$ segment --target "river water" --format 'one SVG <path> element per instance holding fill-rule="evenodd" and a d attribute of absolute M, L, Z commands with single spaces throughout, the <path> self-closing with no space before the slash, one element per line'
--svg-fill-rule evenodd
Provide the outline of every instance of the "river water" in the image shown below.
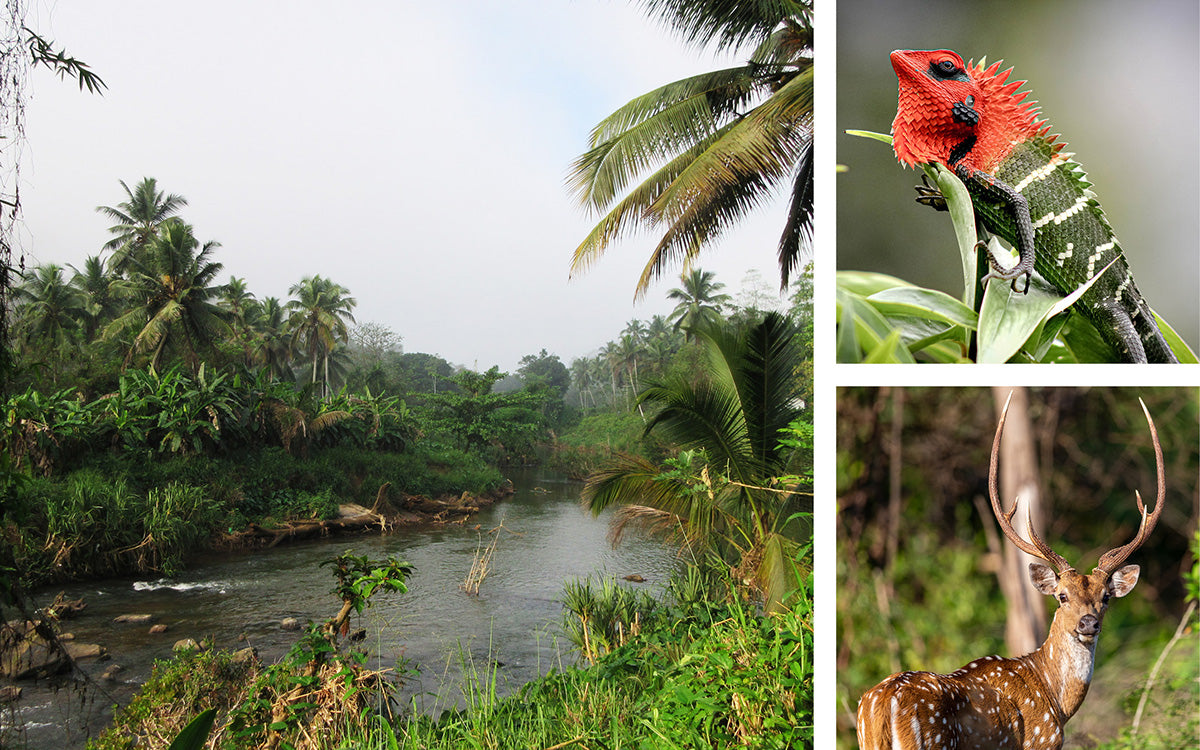
<path fill-rule="evenodd" d="M 283 617 L 319 622 L 333 616 L 341 604 L 332 593 L 334 578 L 320 563 L 348 550 L 377 560 L 393 555 L 416 566 L 404 594 L 381 594 L 352 627 L 367 627 L 366 647 L 373 667 L 407 666 L 403 696 L 428 713 L 460 703 L 460 669 L 464 656 L 482 673 L 494 665 L 499 692 L 509 692 L 551 669 L 575 663 L 570 645 L 558 635 L 563 583 L 590 575 L 641 575 L 652 590 L 661 590 L 678 561 L 674 550 L 652 539 L 628 534 L 616 550 L 607 541 L 608 516 L 593 517 L 578 505 L 580 484 L 536 469 L 511 473 L 516 493 L 461 525 L 401 529 L 388 535 L 353 536 L 281 546 L 265 552 L 236 554 L 195 564 L 174 580 L 113 580 L 58 587 L 40 593 L 38 604 L 46 604 L 59 590 L 88 604 L 83 613 L 63 625 L 79 642 L 103 644 L 112 659 L 81 664 L 95 678 L 114 663 L 123 666 L 116 682 L 99 683 L 82 692 L 28 684 L 14 714 L 6 710 L 0 723 L 0 746 L 78 748 L 108 722 L 113 702 L 125 703 L 149 674 L 153 659 L 169 657 L 175 640 L 211 638 L 221 648 L 255 647 L 270 662 L 286 652 L 298 635 L 280 628 Z M 502 524 L 490 571 L 474 597 L 460 588 L 481 545 L 491 541 L 488 531 Z M 165 634 L 150 635 L 148 625 L 117 625 L 112 620 L 120 614 L 152 614 L 169 629 Z"/>

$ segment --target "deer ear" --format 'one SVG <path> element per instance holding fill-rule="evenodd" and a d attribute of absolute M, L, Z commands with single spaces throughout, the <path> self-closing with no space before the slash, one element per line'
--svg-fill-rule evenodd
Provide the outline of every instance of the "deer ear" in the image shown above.
<path fill-rule="evenodd" d="M 1058 581 L 1058 576 L 1049 566 L 1039 563 L 1034 562 L 1029 564 L 1030 576 L 1032 582 L 1036 589 L 1043 594 L 1053 596 L 1056 592 Z"/>
<path fill-rule="evenodd" d="M 1127 565 L 1114 572 L 1109 578 L 1106 585 L 1110 588 L 1111 595 L 1117 597 L 1122 597 L 1129 593 L 1134 587 L 1139 577 L 1140 569 L 1139 565 Z"/>

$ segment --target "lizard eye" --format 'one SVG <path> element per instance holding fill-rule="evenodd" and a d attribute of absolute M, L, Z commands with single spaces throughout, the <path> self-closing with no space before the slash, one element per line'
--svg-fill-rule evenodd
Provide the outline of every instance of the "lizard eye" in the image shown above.
<path fill-rule="evenodd" d="M 956 56 L 952 57 L 931 58 L 926 74 L 936 81 L 946 81 L 969 82 L 970 80 L 961 64 L 961 59 Z"/>
<path fill-rule="evenodd" d="M 947 59 L 941 61 L 936 64 L 938 71 L 946 75 L 953 75 L 957 70 L 956 64 L 952 61 Z"/>

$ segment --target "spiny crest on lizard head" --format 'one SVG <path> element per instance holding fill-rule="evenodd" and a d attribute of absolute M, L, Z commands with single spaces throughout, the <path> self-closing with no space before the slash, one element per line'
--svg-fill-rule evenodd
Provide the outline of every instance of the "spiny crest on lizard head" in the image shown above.
<path fill-rule="evenodd" d="M 1049 135 L 1047 121 L 1036 119 L 1039 111 L 1035 101 L 1026 101 L 1029 91 L 1017 91 L 1026 81 L 1007 82 L 1012 68 L 999 72 L 1000 60 L 985 69 L 986 60 L 965 64 L 958 54 L 949 50 L 899 50 L 891 52 L 891 61 L 899 82 L 898 109 L 892 128 L 894 150 L 898 159 L 907 166 L 937 162 L 950 167 L 959 165 L 991 174 L 1015 145 L 1033 137 L 1043 137 L 1057 153 L 1063 146 L 1056 135 Z M 965 148 L 967 152 L 953 166 L 949 162 L 952 153 Z"/>

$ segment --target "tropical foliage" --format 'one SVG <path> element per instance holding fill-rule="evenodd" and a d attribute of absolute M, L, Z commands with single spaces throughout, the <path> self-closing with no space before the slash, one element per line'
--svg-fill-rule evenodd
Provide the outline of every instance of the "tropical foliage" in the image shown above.
<path fill-rule="evenodd" d="M 139 261 L 143 250 L 156 238 L 162 225 L 168 220 L 176 216 L 181 208 L 187 205 L 187 200 L 182 196 L 174 194 L 165 194 L 158 189 L 156 179 L 146 176 L 133 190 L 123 181 L 118 181 L 127 196 L 127 200 L 119 203 L 115 207 L 101 206 L 95 210 L 116 223 L 108 229 L 113 236 L 102 249 L 114 251 L 108 263 L 115 273 L 125 274 L 131 265 Z"/>
<path fill-rule="evenodd" d="M 660 466 L 636 456 L 617 456 L 588 479 L 583 499 L 594 513 L 618 505 L 617 536 L 631 522 L 666 532 L 679 531 L 688 544 L 711 549 L 741 571 L 741 576 L 763 595 L 770 610 L 777 610 L 795 585 L 796 573 L 788 568 L 809 526 L 800 517 L 812 505 L 801 474 L 811 446 L 794 441 L 804 418 L 798 373 L 801 363 L 790 321 L 772 312 L 759 323 L 739 329 L 711 326 L 697 330 L 708 355 L 707 367 L 697 376 L 678 374 L 649 384 L 640 394 L 638 402 L 652 408 L 646 431 L 657 431 L 684 451 Z"/>
<path fill-rule="evenodd" d="M 645 295 L 651 282 L 675 264 L 689 262 L 747 214 L 785 185 L 790 187 L 790 202 L 779 246 L 780 285 L 785 289 L 798 265 L 805 239 L 812 230 L 812 41 L 811 8 L 808 3 L 766 1 L 737 3 L 655 0 L 644 4 L 690 43 L 703 47 L 714 42 L 720 48 L 752 47 L 746 64 L 682 79 L 631 100 L 593 128 L 589 150 L 575 161 L 568 184 L 583 205 L 602 217 L 575 251 L 571 265 L 576 273 L 586 269 L 613 243 L 640 227 L 662 233 L 635 288 L 637 296 Z"/>

